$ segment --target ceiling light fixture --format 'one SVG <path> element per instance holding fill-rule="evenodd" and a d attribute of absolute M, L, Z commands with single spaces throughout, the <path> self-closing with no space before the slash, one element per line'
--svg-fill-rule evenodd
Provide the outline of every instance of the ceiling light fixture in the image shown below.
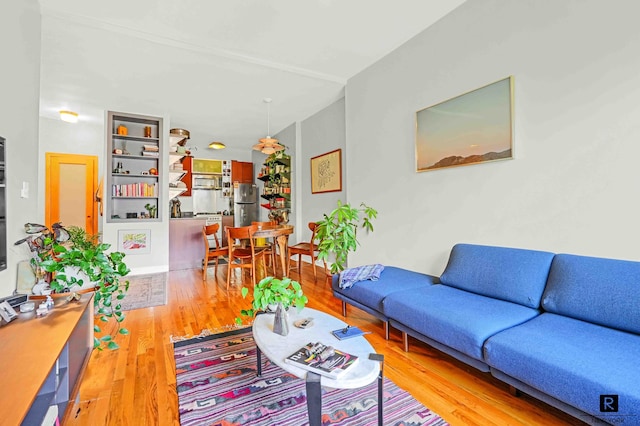
<path fill-rule="evenodd" d="M 73 123 L 77 123 L 78 121 L 78 113 L 70 111 L 62 110 L 60 112 L 59 110 L 60 118 L 61 120 L 66 122 Z"/>
<path fill-rule="evenodd" d="M 211 142 L 208 146 L 208 148 L 218 150 L 227 148 L 226 147 L 226 145 L 224 143 L 217 141 L 213 141 L 215 142 Z"/>
<path fill-rule="evenodd" d="M 283 145 L 279 144 L 278 140 L 270 136 L 270 104 L 273 100 L 270 98 L 266 98 L 263 100 L 267 105 L 267 137 L 259 139 L 259 143 L 254 145 L 253 150 L 261 151 L 263 153 L 269 155 L 274 153 L 286 149 Z"/>

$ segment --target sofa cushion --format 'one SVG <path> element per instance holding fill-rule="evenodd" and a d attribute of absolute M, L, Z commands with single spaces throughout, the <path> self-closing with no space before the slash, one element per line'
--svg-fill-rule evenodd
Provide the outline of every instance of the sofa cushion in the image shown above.
<path fill-rule="evenodd" d="M 599 395 L 619 394 L 619 412 L 614 414 L 618 417 L 633 414 L 637 416 L 640 405 L 640 387 L 637 382 L 640 377 L 640 336 L 549 313 L 545 313 L 525 323 L 492 336 L 485 344 L 485 361 L 493 368 L 538 390 L 595 416 L 601 416 L 599 409 Z"/>
<path fill-rule="evenodd" d="M 437 282 L 437 278 L 432 276 L 396 267 L 389 266 L 385 266 L 378 280 L 372 281 L 360 281 L 345 289 L 339 288 L 339 282 L 338 275 L 334 275 L 332 282 L 332 286 L 333 292 L 354 300 L 377 311 L 382 312 L 382 300 L 389 294 L 394 292 L 430 286 Z"/>
<path fill-rule="evenodd" d="M 519 324 L 532 318 L 539 314 L 537 310 L 513 303 L 486 297 L 443 285 L 436 285 L 417 291 L 396 292 L 389 295 L 383 300 L 383 314 L 436 341 L 451 347 L 475 359 L 482 360 L 482 346 L 485 340 L 496 333 Z"/>
<path fill-rule="evenodd" d="M 533 308 L 539 308 L 541 298 L 546 282 L 549 270 L 554 254 L 549 252 L 521 249 L 465 244 L 457 244 L 453 248 L 446 268 L 440 278 L 441 283 L 453 287 L 490 297 L 512 302 Z"/>
<path fill-rule="evenodd" d="M 618 329 L 640 334 L 640 262 L 609 259 L 563 254 L 557 254 L 553 261 L 547 287 L 544 292 L 542 306 L 547 311 Z"/>

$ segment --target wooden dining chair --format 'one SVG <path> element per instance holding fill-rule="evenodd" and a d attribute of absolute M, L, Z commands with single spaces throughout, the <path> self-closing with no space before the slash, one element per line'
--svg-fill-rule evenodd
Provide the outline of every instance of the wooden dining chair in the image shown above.
<path fill-rule="evenodd" d="M 267 241 L 269 240 L 258 241 L 261 239 L 256 239 L 256 249 L 261 250 L 265 250 L 265 256 L 268 256 L 273 269 L 274 275 L 276 274 L 276 246 L 275 241 Z M 256 226 L 258 230 L 261 229 L 273 229 L 276 225 L 276 221 L 267 221 L 263 222 L 257 221 L 253 221 L 251 226 Z M 264 245 L 259 243 L 264 242 Z"/>
<path fill-rule="evenodd" d="M 228 261 L 229 261 L 227 273 L 227 291 L 229 288 L 232 271 L 237 268 L 244 269 L 249 269 L 252 278 L 252 282 L 255 287 L 256 281 L 256 262 L 263 259 L 266 253 L 265 250 L 256 249 L 253 235 L 257 229 L 256 225 L 241 227 L 226 227 L 228 250 Z M 249 240 L 249 247 L 235 242 L 245 240 Z"/>
<path fill-rule="evenodd" d="M 309 221 L 308 226 L 312 233 L 310 242 L 301 242 L 287 248 L 289 257 L 288 266 L 288 272 L 290 272 L 290 260 L 291 256 L 298 255 L 298 259 L 297 263 L 298 267 L 298 273 L 301 274 L 301 259 L 302 255 L 306 255 L 310 257 L 313 268 L 314 276 L 314 280 L 317 280 L 316 265 L 316 253 L 318 250 L 318 245 L 314 243 L 316 233 L 317 223 Z M 325 275 L 327 271 L 327 265 L 325 260 L 324 263 Z"/>
<path fill-rule="evenodd" d="M 221 245 L 217 235 L 220 225 L 218 222 L 207 226 L 203 226 L 202 232 L 204 241 L 204 246 L 205 248 L 203 262 L 203 281 L 206 281 L 208 265 L 211 260 L 215 259 L 215 268 L 216 274 L 220 256 L 221 257 L 228 256 L 228 247 Z M 214 236 L 214 246 L 211 245 L 210 236 Z"/>

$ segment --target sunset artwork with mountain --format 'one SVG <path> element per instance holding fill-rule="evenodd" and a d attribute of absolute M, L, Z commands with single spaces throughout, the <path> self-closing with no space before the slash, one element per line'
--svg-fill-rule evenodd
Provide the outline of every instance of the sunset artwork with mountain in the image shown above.
<path fill-rule="evenodd" d="M 416 112 L 416 164 L 417 172 L 513 158 L 512 147 L 512 98 L 513 78 L 509 77 L 494 83 Z"/>

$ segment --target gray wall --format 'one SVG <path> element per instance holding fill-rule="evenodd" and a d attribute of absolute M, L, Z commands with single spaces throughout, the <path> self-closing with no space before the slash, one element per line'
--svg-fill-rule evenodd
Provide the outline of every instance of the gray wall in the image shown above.
<path fill-rule="evenodd" d="M 301 240 L 309 241 L 311 234 L 307 226 L 308 222 L 322 220 L 323 214 L 328 213 L 337 207 L 337 200 L 346 201 L 346 161 L 345 104 L 345 100 L 342 98 L 310 117 L 301 122 L 301 146 L 298 166 L 300 171 L 300 187 L 297 192 L 301 205 L 301 216 L 298 225 Z M 339 192 L 312 194 L 311 189 L 310 160 L 314 157 L 337 149 L 342 149 L 342 184 L 343 190 Z"/>
<path fill-rule="evenodd" d="M 0 273 L 0 296 L 10 295 L 14 291 L 16 283 L 16 266 L 18 261 L 27 258 L 29 253 L 25 245 L 13 246 L 14 242 L 26 236 L 23 226 L 25 222 L 43 222 L 43 211 L 37 207 L 38 193 L 38 133 L 40 70 L 40 39 L 41 29 L 39 4 L 37 0 L 22 0 L 14 2 L 7 2 L 2 7 L 2 23 L 0 27 L 0 52 L 3 61 L 0 82 L 0 90 L 3 100 L 0 104 L 0 135 L 6 139 L 7 185 L 7 230 L 8 268 Z M 29 198 L 21 198 L 20 193 L 24 181 L 29 185 Z"/>
<path fill-rule="evenodd" d="M 558 2 L 531 0 L 474 0 L 468 2 L 366 70 L 350 79 L 346 91 L 347 155 L 348 200 L 352 202 L 365 201 L 381 211 L 373 234 L 361 236 L 362 247 L 351 259 L 353 265 L 381 262 L 436 274 L 442 273 L 452 244 L 463 242 L 510 246 L 637 260 L 640 254 L 638 239 L 640 232 L 640 169 L 636 163 L 640 155 L 640 30 L 636 20 L 640 13 L 640 1 L 620 0 L 613 4 L 599 0 L 565 0 Z M 414 149 L 416 111 L 511 75 L 515 77 L 515 160 L 415 173 Z"/>

